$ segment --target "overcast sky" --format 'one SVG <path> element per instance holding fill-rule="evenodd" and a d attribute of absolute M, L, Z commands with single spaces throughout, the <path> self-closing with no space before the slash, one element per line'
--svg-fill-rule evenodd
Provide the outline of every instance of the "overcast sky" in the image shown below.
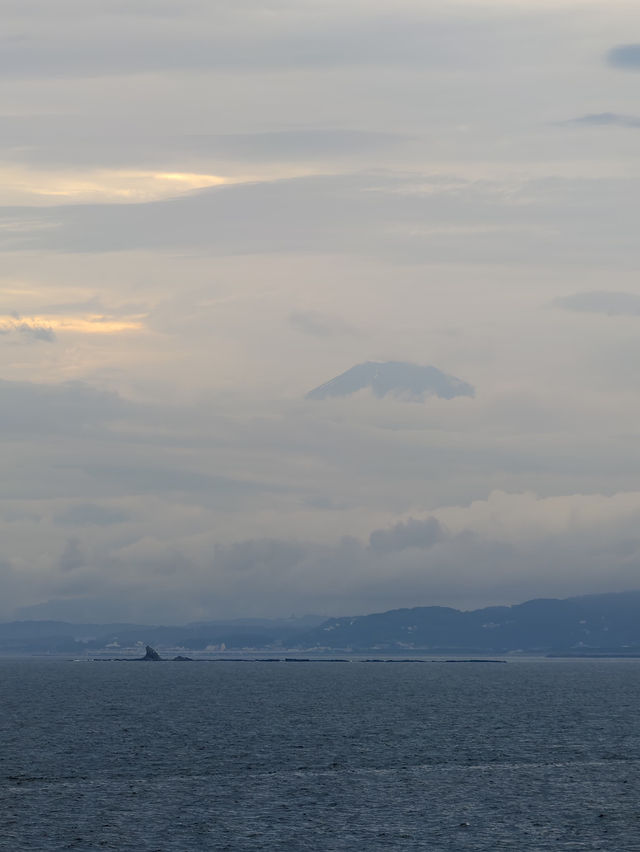
<path fill-rule="evenodd" d="M 634 0 L 113 0 L 2 0 L 0 131 L 0 442 L 0 617 L 166 622 L 245 616 L 342 615 L 433 603 L 463 607 L 640 587 L 640 239 L 640 5 Z M 342 399 L 304 399 L 309 390 L 363 361 L 402 361 L 433 366 L 475 387 L 475 395 L 419 402 L 362 391 Z"/>

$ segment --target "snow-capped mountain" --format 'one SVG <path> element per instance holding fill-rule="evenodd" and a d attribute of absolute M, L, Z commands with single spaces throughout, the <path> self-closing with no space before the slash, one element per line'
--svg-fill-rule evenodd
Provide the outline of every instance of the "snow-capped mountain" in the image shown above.
<path fill-rule="evenodd" d="M 386 362 L 373 362 L 369 361 L 354 366 L 345 372 L 305 394 L 307 399 L 320 400 L 332 397 L 346 397 L 368 387 L 376 397 L 381 398 L 389 395 L 421 401 L 430 396 L 435 396 L 446 399 L 462 396 L 474 396 L 473 386 L 432 366 L 424 366 L 403 362 L 390 361 Z"/>

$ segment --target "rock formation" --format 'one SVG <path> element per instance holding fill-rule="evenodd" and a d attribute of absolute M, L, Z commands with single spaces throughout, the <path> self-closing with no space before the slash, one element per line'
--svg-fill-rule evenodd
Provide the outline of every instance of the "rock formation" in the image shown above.
<path fill-rule="evenodd" d="M 147 645 L 145 650 L 146 650 L 145 656 L 140 660 L 145 661 L 160 661 L 161 657 L 155 649 L 148 645 Z"/>

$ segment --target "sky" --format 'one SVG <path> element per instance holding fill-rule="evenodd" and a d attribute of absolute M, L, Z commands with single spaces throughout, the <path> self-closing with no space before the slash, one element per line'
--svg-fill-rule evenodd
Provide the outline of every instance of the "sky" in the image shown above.
<path fill-rule="evenodd" d="M 129 0 L 0 0 L 3 16 L 0 103 L 0 543 L 0 617 L 162 623 L 251 616 L 346 615 L 420 605 L 476 606 L 640 588 L 640 301 L 638 221 L 640 186 L 640 4 L 632 0 Z M 434 367 L 474 387 L 474 396 L 417 400 L 362 391 L 341 398 L 305 399 L 308 391 L 365 361 L 396 361 Z"/>

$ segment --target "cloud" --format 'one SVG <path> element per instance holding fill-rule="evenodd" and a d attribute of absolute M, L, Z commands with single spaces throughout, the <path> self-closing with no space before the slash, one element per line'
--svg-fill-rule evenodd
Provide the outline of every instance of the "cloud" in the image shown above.
<path fill-rule="evenodd" d="M 352 334 L 353 330 L 350 325 L 338 317 L 318 311 L 312 310 L 306 311 L 294 311 L 289 315 L 288 320 L 292 327 L 305 334 L 320 337 L 332 337 L 344 334 Z"/>
<path fill-rule="evenodd" d="M 611 316 L 621 315 L 640 316 L 640 295 L 623 292 L 599 291 L 590 291 L 559 298 L 554 302 L 557 306 L 567 310 L 579 312 L 599 313 Z"/>
<path fill-rule="evenodd" d="M 284 488 L 277 484 L 248 480 L 230 476 L 223 476 L 198 469 L 184 463 L 172 465 L 157 462 L 147 465 L 133 460 L 125 466 L 117 463 L 107 464 L 90 460 L 68 464 L 69 469 L 78 471 L 94 480 L 97 493 L 106 496 L 153 494 L 163 494 L 179 492 L 192 497 L 196 495 L 209 504 L 229 509 L 238 504 L 249 505 L 250 498 L 262 494 L 279 492 Z M 197 464 L 197 458 L 191 461 Z"/>
<path fill-rule="evenodd" d="M 49 385 L 26 382 L 0 381 L 0 434 L 38 435 L 64 432 L 71 434 L 86 431 L 87 427 L 102 424 L 123 415 L 127 411 L 131 411 L 131 407 L 116 393 L 98 390 L 83 382 L 70 382 Z"/>
<path fill-rule="evenodd" d="M 55 523 L 67 526 L 107 526 L 125 523 L 131 520 L 131 514 L 121 509 L 92 503 L 81 503 L 69 506 L 66 510 L 55 517 Z"/>
<path fill-rule="evenodd" d="M 29 587 L 33 593 L 33 576 L 17 567 L 12 561 L 0 558 L 0 582 L 3 592 L 0 602 L 0 619 L 11 619 L 15 613 L 15 602 L 28 599 L 30 594 Z"/>
<path fill-rule="evenodd" d="M 610 66 L 626 70 L 640 70 L 640 44 L 632 43 L 613 47 L 607 54 L 607 61 Z"/>
<path fill-rule="evenodd" d="M 214 559 L 212 570 L 230 595 L 239 577 L 261 589 L 265 600 L 279 597 L 297 611 L 315 601 L 321 611 L 351 614 L 400 606 L 451 602 L 463 607 L 477 603 L 510 603 L 538 596 L 565 596 L 579 590 L 584 593 L 637 587 L 640 576 L 640 539 L 636 533 L 640 509 L 637 495 L 617 495 L 611 498 L 570 496 L 537 501 L 531 494 L 496 494 L 467 508 L 455 508 L 420 519 L 413 518 L 370 532 L 369 546 L 349 536 L 326 546 L 302 541 L 245 542 L 231 549 L 237 558 L 232 561 Z M 445 516 L 451 523 L 450 529 L 443 525 Z"/>
<path fill-rule="evenodd" d="M 401 263 L 525 263 L 539 265 L 557 262 L 583 264 L 588 261 L 624 263 L 635 257 L 635 234 L 633 217 L 640 178 L 513 180 L 502 182 L 446 179 L 439 175 L 350 173 L 231 185 L 201 190 L 181 198 L 138 204 L 102 204 L 20 209 L 21 229 L 0 231 L 0 247 L 6 250 L 90 253 L 141 250 L 168 253 L 173 250 L 205 252 L 212 256 L 307 253 L 376 257 Z M 16 209 L 0 207 L 0 220 L 15 221 Z"/>
<path fill-rule="evenodd" d="M 85 561 L 79 541 L 74 538 L 69 538 L 58 561 L 58 567 L 61 572 L 70 572 L 75 571 L 83 566 Z"/>
<path fill-rule="evenodd" d="M 295 541 L 284 541 L 273 539 L 261 539 L 237 542 L 229 546 L 221 546 L 215 549 L 214 560 L 216 567 L 224 573 L 241 574 L 246 571 L 259 571 L 267 577 L 271 576 L 277 578 L 300 563 L 306 557 L 306 547 Z"/>
<path fill-rule="evenodd" d="M 272 164 L 285 165 L 290 172 L 302 163 L 312 163 L 326 172 L 328 165 L 344 160 L 391 153 L 411 140 L 406 134 L 338 127 L 302 127 L 298 129 L 219 134 L 211 133 L 163 133 L 162 137 L 125 127 L 116 135 L 98 122 L 99 129 L 87 129 L 85 121 L 75 116 L 0 116 L 0 149 L 13 165 L 1 171 L 4 198 L 15 197 L 28 204 L 41 196 L 40 203 L 50 203 L 66 195 L 70 201 L 111 200 L 141 201 L 173 196 L 202 187 L 231 183 L 241 164 L 250 177 Z M 184 170 L 185 160 L 191 163 L 215 163 L 220 175 Z"/>
<path fill-rule="evenodd" d="M 49 168 L 29 169 L 15 162 L 9 166 L 0 167 L 0 178 L 4 204 L 47 206 L 66 204 L 121 202 L 132 203 L 175 197 L 197 189 L 234 182 L 218 175 L 178 171 L 151 171 L 147 168 L 140 170 L 134 168 L 120 169 L 91 168 L 82 170 L 79 164 L 72 168 Z"/>
<path fill-rule="evenodd" d="M 73 10 L 74 28 L 69 27 L 68 14 L 51 15 L 45 5 L 40 15 L 30 14 L 28 35 L 4 38 L 0 66 L 3 76 L 34 78 L 41 77 L 63 78 L 190 71 L 271 71 L 291 69 L 346 68 L 357 66 L 436 67 L 453 63 L 457 65 L 473 61 L 462 42 L 456 36 L 456 16 L 427 16 L 419 10 L 397 9 L 391 16 L 385 4 L 362 15 L 348 7 L 323 10 L 320 15 L 306 4 L 286 7 L 271 15 L 258 14 L 255 8 L 220 10 L 220 4 L 200 7 L 199 14 L 184 14 L 179 20 L 157 16 L 154 20 L 134 14 L 110 14 L 108 9 L 87 11 L 77 4 Z M 26 25 L 19 10 L 11 24 L 17 29 Z M 490 35 L 491 28 L 489 20 L 482 28 Z M 78 27 L 83 33 L 82 41 L 77 38 Z"/>
<path fill-rule="evenodd" d="M 609 112 L 588 114 L 571 119 L 565 123 L 572 124 L 590 126 L 618 126 L 630 128 L 640 128 L 640 117 L 631 115 L 626 115 Z"/>
<path fill-rule="evenodd" d="M 31 335 L 36 338 L 52 342 L 55 338 L 55 332 L 76 332 L 92 335 L 105 335 L 133 331 L 138 331 L 142 329 L 144 316 L 117 317 L 102 314 L 78 315 L 72 315 L 62 316 L 53 314 L 49 316 L 38 316 L 14 320 L 9 316 L 0 316 L 0 333 L 14 331 L 18 333 Z"/>
<path fill-rule="evenodd" d="M 59 315 L 67 315 L 88 314 L 93 316 L 100 315 L 105 315 L 107 312 L 104 307 L 102 301 L 95 295 L 87 299 L 81 301 L 67 302 L 59 302 L 45 305 L 36 313 Z M 128 313 L 142 313 L 143 309 L 139 306 L 136 306 L 129 310 L 126 308 L 121 312 Z"/>
<path fill-rule="evenodd" d="M 68 566 L 49 585 L 49 605 L 39 605 L 37 617 L 45 618 L 61 612 L 73 620 L 128 620 L 176 623 L 200 618 L 260 615 L 282 616 L 295 612 L 314 612 L 326 615 L 350 615 L 416 605 L 451 605 L 463 608 L 520 602 L 535 597 L 555 597 L 637 588 L 640 575 L 640 494 L 599 495 L 536 499 L 534 495 L 496 493 L 467 507 L 449 507 L 423 518 L 412 518 L 370 531 L 369 543 L 350 536 L 323 543 L 301 538 L 252 538 L 202 549 L 198 555 L 182 550 L 180 545 L 143 540 L 105 555 L 87 555 L 73 539 L 66 542 L 57 566 Z M 20 603 L 31 607 L 38 602 L 21 590 Z"/>
<path fill-rule="evenodd" d="M 579 292 L 637 292 L 637 204 L 640 186 L 635 134 L 637 108 L 633 76 L 616 74 L 616 91 L 602 100 L 602 62 L 592 60 L 640 24 L 640 5 L 574 1 L 574 15 L 559 15 L 552 1 L 474 2 L 259 0 L 151 0 L 87 3 L 80 0 L 6 0 L 0 63 L 10 81 L 1 119 L 0 316 L 30 325 L 2 336 L 0 557 L 26 581 L 12 593 L 26 605 L 69 596 L 69 612 L 81 602 L 112 608 L 113 615 L 182 616 L 295 610 L 360 611 L 421 600 L 488 602 L 561 588 L 543 572 L 566 568 L 569 593 L 607 578 L 592 554 L 577 554 L 569 531 L 551 547 L 550 520 L 541 521 L 537 544 L 510 511 L 527 488 L 544 496 L 633 490 L 639 478 L 637 364 L 640 348 L 635 320 L 585 323 L 556 299 Z M 366 359 L 441 366 L 481 390 L 476 399 L 430 397 L 427 406 L 365 392 L 312 405 L 302 399 L 306 390 Z M 512 496 L 488 502 L 497 520 L 483 527 L 469 515 L 458 522 L 445 507 L 469 507 L 496 488 Z M 603 498 L 594 514 L 591 547 L 614 545 Z M 56 565 L 69 536 L 78 536 L 85 565 L 64 573 Z M 631 522 L 618 535 L 634 553 Z M 432 543 L 429 518 L 435 518 L 444 536 Z M 574 116 L 572 126 L 550 127 L 553 118 Z M 613 307 L 636 317 L 635 305 Z M 621 579 L 620 555 L 611 558 Z"/>
<path fill-rule="evenodd" d="M 404 522 L 399 522 L 391 528 L 372 531 L 369 538 L 369 543 L 372 550 L 382 553 L 391 553 L 401 551 L 410 548 L 426 549 L 445 539 L 446 535 L 441 525 L 436 518 L 429 518 L 422 520 L 411 518 Z"/>
<path fill-rule="evenodd" d="M 48 324 L 34 320 L 29 320 L 17 318 L 0 316 L 0 335 L 8 335 L 24 337 L 36 341 L 40 341 L 50 343 L 55 342 L 56 338 L 53 328 Z"/>
<path fill-rule="evenodd" d="M 19 333 L 31 336 L 35 339 L 47 342 L 54 342 L 56 338 L 54 330 L 49 326 L 36 324 L 32 324 L 26 321 L 22 321 L 17 326 L 17 330 Z"/>
<path fill-rule="evenodd" d="M 275 160 L 289 162 L 293 160 L 319 159 L 323 161 L 346 155 L 374 151 L 384 151 L 396 146 L 407 140 L 406 136 L 394 133 L 358 130 L 342 128 L 329 129 L 317 128 L 306 128 L 298 130 L 288 130 L 254 133 L 203 136 L 191 138 L 210 153 L 227 157 L 251 160 Z"/>

